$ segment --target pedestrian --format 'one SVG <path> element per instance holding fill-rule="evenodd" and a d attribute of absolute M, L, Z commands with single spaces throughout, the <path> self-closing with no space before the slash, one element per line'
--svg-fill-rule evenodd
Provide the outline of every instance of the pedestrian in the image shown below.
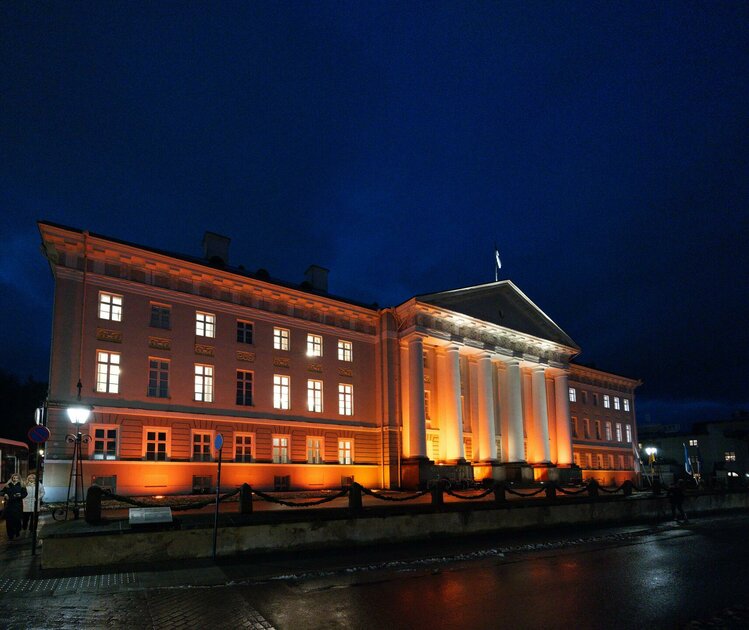
<path fill-rule="evenodd" d="M 36 475 L 32 473 L 27 476 L 25 487 L 28 495 L 23 500 L 23 514 L 22 529 L 25 531 L 34 531 L 36 524 L 34 518 L 36 491 Z M 39 481 L 39 503 L 40 507 L 45 494 L 44 485 Z"/>
<path fill-rule="evenodd" d="M 684 479 L 680 479 L 668 489 L 668 493 L 672 514 L 672 519 L 677 520 L 677 522 L 684 522 L 688 520 L 685 512 L 683 508 L 684 496 Z"/>
<path fill-rule="evenodd" d="M 23 507 L 22 501 L 27 495 L 27 490 L 21 483 L 20 475 L 14 472 L 2 491 L 6 498 L 5 515 L 8 540 L 12 540 L 20 535 L 21 527 Z"/>

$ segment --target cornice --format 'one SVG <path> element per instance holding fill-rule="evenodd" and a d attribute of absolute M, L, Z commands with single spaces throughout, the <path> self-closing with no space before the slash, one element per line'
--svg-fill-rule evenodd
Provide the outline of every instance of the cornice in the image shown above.
<path fill-rule="evenodd" d="M 624 391 L 633 393 L 636 388 L 642 385 L 642 381 L 637 379 L 632 379 L 615 374 L 573 363 L 570 363 L 570 383 L 576 382 L 604 388 L 624 388 Z"/>

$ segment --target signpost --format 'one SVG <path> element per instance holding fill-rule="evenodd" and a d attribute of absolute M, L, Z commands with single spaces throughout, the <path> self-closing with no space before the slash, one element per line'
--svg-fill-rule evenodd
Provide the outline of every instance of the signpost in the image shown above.
<path fill-rule="evenodd" d="M 32 555 L 36 555 L 38 518 L 39 514 L 39 489 L 41 468 L 40 461 L 40 449 L 36 448 L 36 455 L 35 495 L 32 534 Z M 30 441 L 35 444 L 40 445 L 46 442 L 50 436 L 50 431 L 45 425 L 38 424 L 29 429 L 27 435 Z"/>
<path fill-rule="evenodd" d="M 222 434 L 218 433 L 215 438 L 214 443 L 214 447 L 218 452 L 218 468 L 217 473 L 216 496 L 214 525 L 213 540 L 213 560 L 215 561 L 216 557 L 218 521 L 220 490 L 220 482 L 223 440 Z"/>

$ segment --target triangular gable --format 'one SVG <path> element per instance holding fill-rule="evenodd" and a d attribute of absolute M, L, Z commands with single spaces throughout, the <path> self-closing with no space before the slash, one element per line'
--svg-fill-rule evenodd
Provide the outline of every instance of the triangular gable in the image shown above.
<path fill-rule="evenodd" d="M 490 323 L 579 350 L 579 346 L 517 287 L 509 280 L 418 296 L 415 300 L 469 316 Z"/>

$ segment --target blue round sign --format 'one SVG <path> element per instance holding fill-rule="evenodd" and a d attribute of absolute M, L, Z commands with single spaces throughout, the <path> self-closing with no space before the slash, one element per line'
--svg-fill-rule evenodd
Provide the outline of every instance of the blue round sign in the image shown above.
<path fill-rule="evenodd" d="M 220 433 L 216 435 L 214 442 L 214 446 L 216 450 L 221 450 L 221 449 L 223 445 L 223 437 Z"/>
<path fill-rule="evenodd" d="M 29 439 L 34 443 L 40 444 L 45 442 L 49 439 L 50 435 L 50 430 L 45 426 L 41 425 L 37 425 L 28 430 L 27 434 Z"/>

